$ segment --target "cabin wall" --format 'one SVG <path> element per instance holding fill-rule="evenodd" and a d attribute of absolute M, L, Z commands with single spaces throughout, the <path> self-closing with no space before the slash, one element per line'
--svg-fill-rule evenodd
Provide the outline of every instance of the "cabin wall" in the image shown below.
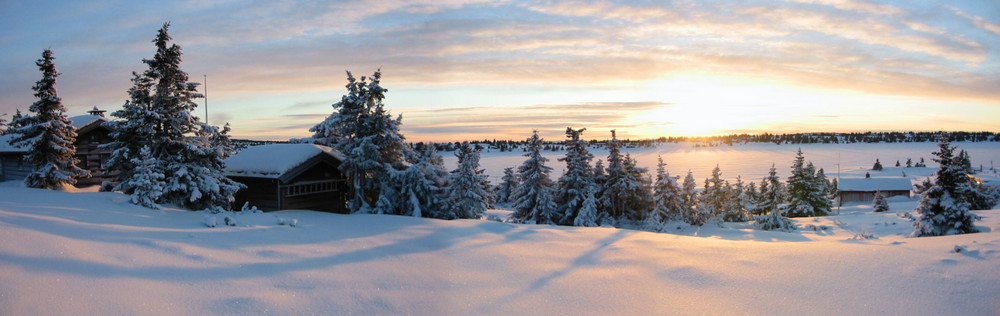
<path fill-rule="evenodd" d="M 29 164 L 25 163 L 23 159 L 24 153 L 0 153 L 0 182 L 16 180 L 23 180 L 32 171 Z"/>
<path fill-rule="evenodd" d="M 245 203 L 249 202 L 250 206 L 256 206 L 258 209 L 270 211 L 281 209 L 279 202 L 278 191 L 278 179 L 248 177 L 228 176 L 232 180 L 243 184 L 248 187 L 238 190 L 234 195 L 235 200 L 233 208 L 238 211 Z"/>
<path fill-rule="evenodd" d="M 104 128 L 95 128 L 85 133 L 78 135 L 75 143 L 76 149 L 76 157 L 79 161 L 77 166 L 91 172 L 91 178 L 79 178 L 76 187 L 83 187 L 93 185 L 99 185 L 105 181 L 113 181 L 119 172 L 115 170 L 110 171 L 102 167 L 110 158 L 111 154 L 109 150 L 99 148 L 100 145 L 112 142 L 113 140 L 110 135 L 110 131 Z"/>
<path fill-rule="evenodd" d="M 871 203 L 874 199 L 875 192 L 857 191 L 840 191 L 839 194 L 840 200 L 840 204 L 843 205 L 843 203 L 852 202 L 866 202 Z M 910 197 L 910 191 L 906 190 L 897 190 L 895 191 L 882 191 L 883 196 L 887 198 L 898 196 L 903 196 Z"/>
<path fill-rule="evenodd" d="M 283 185 L 282 192 L 282 209 L 304 209 L 340 213 L 347 213 L 346 202 L 346 182 L 337 167 L 326 163 L 320 163 L 307 170 L 296 177 L 289 183 Z"/>

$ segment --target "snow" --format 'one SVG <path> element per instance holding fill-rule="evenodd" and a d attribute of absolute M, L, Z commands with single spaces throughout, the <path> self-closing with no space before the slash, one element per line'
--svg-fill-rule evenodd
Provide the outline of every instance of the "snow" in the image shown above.
<path fill-rule="evenodd" d="M 621 229 L 519 225 L 481 220 L 446 221 L 399 216 L 343 215 L 306 211 L 233 214 L 237 226 L 224 226 L 223 215 L 217 215 L 218 227 L 208 229 L 204 212 L 183 211 L 167 207 L 157 212 L 130 204 L 126 195 L 90 190 L 54 191 L 31 189 L 9 182 L 0 184 L 0 315 L 73 314 L 432 314 L 762 314 L 773 315 L 838 314 L 861 315 L 904 314 L 980 315 L 1000 314 L 1000 210 L 978 211 L 982 233 L 940 237 L 906 238 L 913 227 L 898 213 L 872 213 L 870 204 L 849 205 L 833 216 L 793 219 L 800 228 L 793 232 L 754 231 L 747 223 L 710 224 L 699 228 L 678 223 L 662 234 Z M 891 199 L 894 211 L 914 209 L 916 200 Z M 509 211 L 491 210 L 486 214 L 504 218 Z M 280 223 L 297 222 L 294 228 Z"/>
<path fill-rule="evenodd" d="M 72 123 L 73 127 L 78 130 L 91 124 L 99 121 L 101 122 L 108 121 L 108 119 L 102 116 L 96 115 L 80 115 L 69 118 Z"/>
<path fill-rule="evenodd" d="M 10 141 L 14 139 L 15 134 L 6 134 L 1 136 L 0 137 L 0 153 L 27 153 L 27 145 L 21 146 L 11 146 Z"/>
<path fill-rule="evenodd" d="M 259 177 L 268 178 L 277 178 L 311 158 L 321 154 L 327 154 L 341 161 L 345 159 L 340 152 L 325 146 L 312 144 L 270 144 L 258 146 L 252 146 L 225 160 L 226 170 L 226 175 Z"/>

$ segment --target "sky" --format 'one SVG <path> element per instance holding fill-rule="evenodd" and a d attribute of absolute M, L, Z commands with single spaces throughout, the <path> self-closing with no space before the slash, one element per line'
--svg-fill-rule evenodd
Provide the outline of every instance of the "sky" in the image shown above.
<path fill-rule="evenodd" d="M 42 75 L 34 63 L 45 49 L 53 49 L 59 72 L 57 88 L 70 117 L 96 107 L 114 112 L 126 101 L 132 72 L 146 69 L 141 59 L 153 57 L 155 32 L 168 20 L 173 41 L 183 48 L 183 69 L 208 92 L 195 114 L 204 119 L 207 100 L 209 124 L 231 123 L 233 137 L 278 140 L 310 136 L 309 129 L 334 111 L 332 106 L 346 91 L 346 70 L 363 77 L 381 69 L 387 109 L 403 116 L 402 131 L 409 141 L 449 141 L 483 139 L 526 139 L 535 129 L 548 140 L 563 140 L 566 127 L 587 128 L 584 139 L 606 139 L 615 128 L 620 138 L 764 133 L 887 131 L 1000 131 L 1000 1 L 753 0 L 749 1 L 500 1 L 465 0 L 367 1 L 38 1 L 0 0 L 0 112 L 7 120 L 17 108 L 24 112 L 35 99 L 31 88 Z"/>

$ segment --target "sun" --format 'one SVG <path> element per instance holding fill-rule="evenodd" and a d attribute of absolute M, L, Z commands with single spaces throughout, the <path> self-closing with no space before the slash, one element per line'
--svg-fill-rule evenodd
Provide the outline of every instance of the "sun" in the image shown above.
<path fill-rule="evenodd" d="M 722 78 L 706 76 L 687 76 L 658 81 L 649 88 L 656 93 L 652 97 L 667 104 L 658 108 L 652 109 L 633 118 L 637 125 L 644 126 L 643 134 L 654 137 L 663 136 L 714 136 L 770 129 L 801 116 L 804 109 L 804 104 L 817 105 L 818 101 L 816 95 L 789 85 L 742 78 Z"/>

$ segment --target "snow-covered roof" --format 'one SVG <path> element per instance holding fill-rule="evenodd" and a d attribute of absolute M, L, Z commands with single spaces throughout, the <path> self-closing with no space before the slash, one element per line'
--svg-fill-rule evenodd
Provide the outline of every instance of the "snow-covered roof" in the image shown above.
<path fill-rule="evenodd" d="M 27 152 L 27 148 L 22 146 L 23 147 L 18 147 L 10 145 L 9 141 L 13 139 L 14 135 L 12 134 L 6 134 L 0 137 L 0 153 L 23 153 Z"/>
<path fill-rule="evenodd" d="M 898 177 L 875 177 L 871 178 L 841 178 L 839 181 L 839 191 L 850 191 L 873 192 L 877 190 L 886 191 L 896 191 L 911 190 L 913 186 L 910 178 Z"/>
<path fill-rule="evenodd" d="M 97 115 L 80 115 L 69 118 L 72 123 L 73 127 L 78 130 L 96 122 L 102 123 L 109 120 L 105 117 Z"/>
<path fill-rule="evenodd" d="M 227 175 L 272 178 L 279 178 L 286 173 L 312 158 L 322 154 L 328 155 L 340 161 L 345 160 L 344 154 L 326 146 L 311 144 L 269 144 L 264 145 L 248 147 L 237 154 L 225 160 Z"/>

